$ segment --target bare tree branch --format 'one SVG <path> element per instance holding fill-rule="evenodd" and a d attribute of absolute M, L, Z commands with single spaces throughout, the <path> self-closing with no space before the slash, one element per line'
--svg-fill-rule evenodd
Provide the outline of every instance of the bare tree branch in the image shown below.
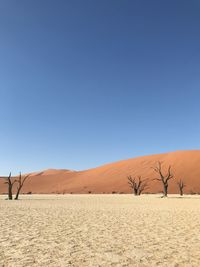
<path fill-rule="evenodd" d="M 186 186 L 182 180 L 180 179 L 177 183 L 181 197 L 183 194 L 183 188 L 186 187 Z"/>
<path fill-rule="evenodd" d="M 8 199 L 11 200 L 13 199 L 12 190 L 13 186 L 15 182 L 14 180 L 12 183 L 12 180 L 11 171 L 9 175 L 10 176 L 3 178 L 6 179 L 5 184 L 9 185 L 7 186 L 8 190 Z"/>
<path fill-rule="evenodd" d="M 162 183 L 163 187 L 164 196 L 167 197 L 168 191 L 168 184 L 169 180 L 173 179 L 174 177 L 171 171 L 171 164 L 168 168 L 167 173 L 166 175 L 163 174 L 162 165 L 163 162 L 158 161 L 157 165 L 159 166 L 153 167 L 151 168 L 155 169 L 153 170 L 159 174 L 160 178 L 155 178 L 154 180 L 160 181 Z"/>
<path fill-rule="evenodd" d="M 134 194 L 137 196 L 141 194 L 146 188 L 147 190 L 147 180 L 149 179 L 142 180 L 141 176 L 138 176 L 136 180 L 136 178 L 132 178 L 132 176 L 128 176 L 127 179 L 128 179 L 128 183 L 133 190 Z"/>
<path fill-rule="evenodd" d="M 18 180 L 15 181 L 19 184 L 18 185 L 17 190 L 15 198 L 15 200 L 18 200 L 19 196 L 21 190 L 24 185 L 25 182 L 30 175 L 31 174 L 26 175 L 23 179 L 21 173 L 22 172 L 20 172 Z"/>

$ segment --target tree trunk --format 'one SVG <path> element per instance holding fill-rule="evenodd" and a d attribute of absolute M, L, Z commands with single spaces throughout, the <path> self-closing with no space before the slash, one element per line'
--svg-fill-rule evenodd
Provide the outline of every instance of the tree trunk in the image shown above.
<path fill-rule="evenodd" d="M 15 200 L 18 200 L 19 195 L 20 191 L 18 190 L 15 197 Z"/>
<path fill-rule="evenodd" d="M 163 194 L 164 192 L 164 197 L 167 197 L 168 191 L 168 185 L 164 184 L 164 190 Z"/>
<path fill-rule="evenodd" d="M 134 190 L 134 195 L 137 196 L 138 194 L 137 190 L 135 188 Z"/>
<path fill-rule="evenodd" d="M 183 196 L 183 190 L 184 189 L 180 188 L 180 195 Z"/>
<path fill-rule="evenodd" d="M 8 189 L 8 199 L 11 200 L 12 200 L 13 196 L 12 198 L 12 188 L 9 184 Z"/>

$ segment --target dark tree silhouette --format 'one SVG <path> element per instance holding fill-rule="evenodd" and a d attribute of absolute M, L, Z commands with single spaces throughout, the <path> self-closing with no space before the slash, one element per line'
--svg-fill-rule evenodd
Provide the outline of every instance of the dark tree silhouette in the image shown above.
<path fill-rule="evenodd" d="M 17 190 L 15 198 L 15 200 L 18 200 L 20 192 L 25 182 L 30 175 L 31 174 L 24 176 L 26 177 L 22 178 L 21 172 L 20 172 L 18 180 L 15 181 L 18 183 Z"/>
<path fill-rule="evenodd" d="M 137 196 L 141 194 L 144 190 L 148 188 L 148 186 L 147 179 L 143 180 L 142 181 L 141 176 L 138 176 L 138 179 L 134 178 L 131 177 L 133 176 L 129 176 L 127 177 L 129 186 L 131 187 L 135 196 Z"/>
<path fill-rule="evenodd" d="M 180 179 L 177 183 L 181 197 L 183 194 L 183 188 L 186 186 L 182 180 Z"/>
<path fill-rule="evenodd" d="M 12 181 L 12 177 L 10 172 L 9 176 L 4 178 L 5 180 L 6 178 L 5 184 L 7 184 L 8 190 L 8 199 L 11 200 L 13 199 L 12 189 L 14 184 L 16 181 L 17 180 Z"/>
<path fill-rule="evenodd" d="M 168 167 L 168 170 L 166 175 L 163 174 L 162 167 L 162 162 L 159 161 L 158 164 L 158 166 L 154 167 L 153 168 L 154 171 L 159 174 L 160 178 L 156 178 L 152 180 L 155 180 L 160 181 L 162 183 L 163 187 L 164 198 L 165 196 L 166 198 L 168 194 L 168 190 L 169 180 L 173 178 L 174 177 L 171 172 L 171 166 Z"/>

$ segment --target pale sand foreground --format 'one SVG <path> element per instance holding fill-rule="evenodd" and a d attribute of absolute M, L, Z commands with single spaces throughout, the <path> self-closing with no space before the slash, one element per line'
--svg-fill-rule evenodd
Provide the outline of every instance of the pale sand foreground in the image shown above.
<path fill-rule="evenodd" d="M 188 196 L 182 199 L 173 197 L 162 199 L 157 195 L 148 195 L 137 197 L 130 195 L 41 195 L 29 195 L 18 201 L 4 201 L 5 196 L 0 196 L 0 266 L 11 266 L 15 267 L 30 266 L 44 266 L 48 267 L 71 266 L 84 267 L 109 266 L 200 266 L 200 196 Z"/>

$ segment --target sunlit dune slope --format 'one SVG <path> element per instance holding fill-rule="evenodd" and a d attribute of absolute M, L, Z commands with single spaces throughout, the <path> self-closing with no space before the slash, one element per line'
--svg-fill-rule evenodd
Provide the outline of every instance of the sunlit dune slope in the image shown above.
<path fill-rule="evenodd" d="M 186 185 L 185 192 L 190 193 L 194 192 L 196 193 L 200 192 L 200 150 L 194 150 L 192 151 L 179 151 L 162 154 L 146 156 L 124 160 L 108 164 L 95 168 L 83 171 L 55 170 L 47 170 L 35 173 L 32 173 L 24 186 L 23 191 L 25 193 L 29 192 L 36 193 L 89 193 L 87 192 L 96 193 L 108 193 L 117 192 L 130 193 L 131 191 L 127 183 L 127 175 L 137 176 L 140 175 L 144 178 L 149 178 L 149 187 L 147 191 L 152 193 L 161 192 L 162 190 L 161 183 L 152 180 L 158 176 L 152 169 L 158 161 L 163 161 L 163 171 L 167 171 L 167 167 L 171 164 L 174 178 L 170 183 L 169 188 L 169 193 L 176 193 L 178 189 L 177 186 L 177 180 L 182 179 Z M 6 192 L 6 188 L 1 178 L 0 185 L 0 192 L 2 193 Z"/>

